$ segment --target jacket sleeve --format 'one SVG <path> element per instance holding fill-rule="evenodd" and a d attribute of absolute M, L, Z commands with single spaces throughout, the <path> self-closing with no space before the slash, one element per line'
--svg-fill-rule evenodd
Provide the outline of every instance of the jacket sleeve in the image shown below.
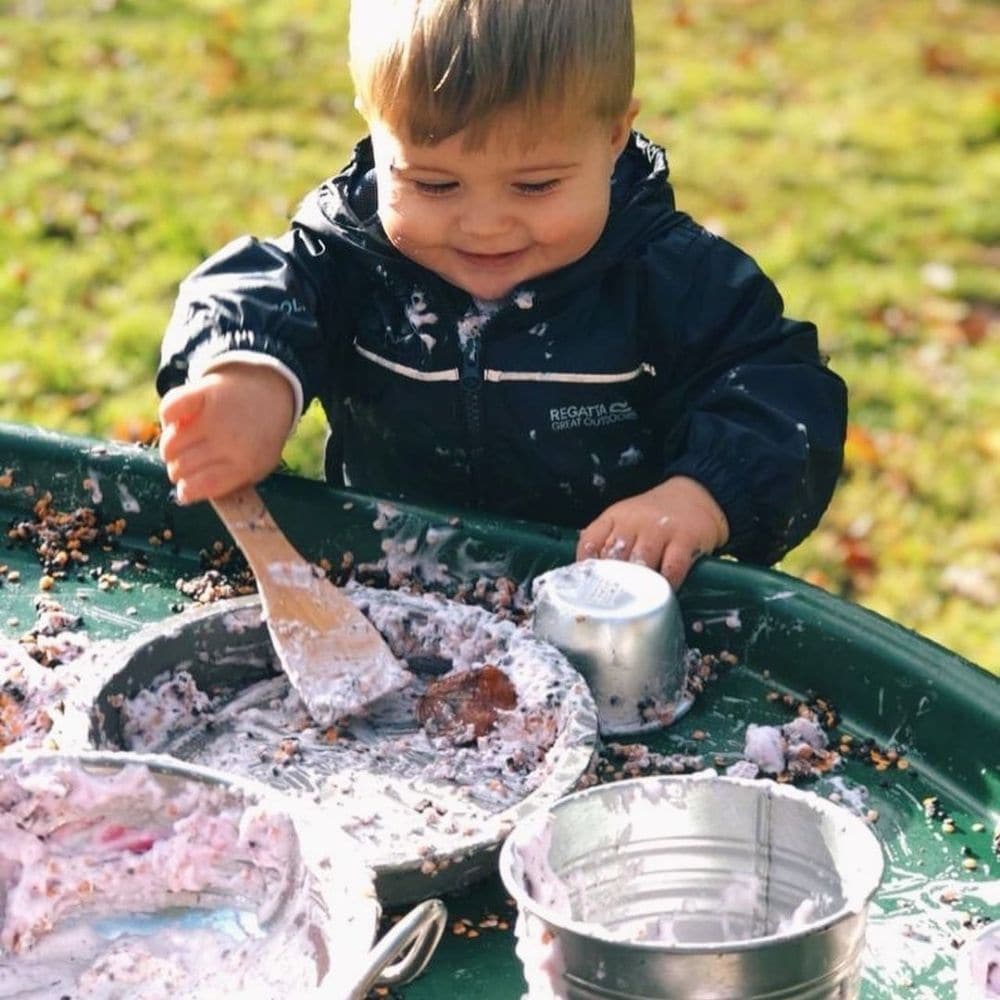
<path fill-rule="evenodd" d="M 160 395 L 207 368 L 222 355 L 238 352 L 279 368 L 293 382 L 299 407 L 303 409 L 316 394 L 330 362 L 331 347 L 323 319 L 338 314 L 338 284 L 328 250 L 306 229 L 297 227 L 276 240 L 258 240 L 247 236 L 233 241 L 201 264 L 181 284 L 173 313 L 164 336 L 156 385 Z"/>
<path fill-rule="evenodd" d="M 661 412 L 683 415 L 674 427 L 667 428 L 663 476 L 686 475 L 702 483 L 722 507 L 730 524 L 730 538 L 723 551 L 746 560 L 770 565 L 811 533 L 830 501 L 842 464 L 848 398 L 843 381 L 826 367 L 819 354 L 815 326 L 785 318 L 780 293 L 748 255 L 690 222 L 667 247 L 653 248 L 648 258 L 648 289 L 655 313 L 651 349 Z"/>

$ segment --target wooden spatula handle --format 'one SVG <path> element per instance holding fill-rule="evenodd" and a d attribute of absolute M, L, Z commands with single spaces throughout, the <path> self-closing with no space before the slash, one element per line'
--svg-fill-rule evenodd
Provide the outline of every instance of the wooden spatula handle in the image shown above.
<path fill-rule="evenodd" d="M 279 661 L 312 716 L 320 725 L 331 725 L 337 718 L 358 712 L 374 700 L 407 684 L 411 676 L 395 657 L 378 631 L 346 594 L 332 584 L 325 574 L 296 551 L 273 519 L 255 488 L 248 486 L 212 502 L 216 512 L 244 554 L 254 574 L 264 616 Z"/>
<path fill-rule="evenodd" d="M 256 576 L 260 576 L 267 564 L 277 561 L 285 561 L 302 559 L 273 519 L 258 492 L 252 485 L 237 490 L 223 497 L 212 500 L 212 505 L 219 517 L 242 550 Z"/>

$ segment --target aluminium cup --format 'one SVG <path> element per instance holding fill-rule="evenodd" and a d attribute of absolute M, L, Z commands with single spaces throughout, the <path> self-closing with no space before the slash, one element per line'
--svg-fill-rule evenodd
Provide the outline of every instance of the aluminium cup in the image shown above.
<path fill-rule="evenodd" d="M 611 559 L 590 559 L 546 572 L 534 581 L 533 633 L 561 650 L 587 681 L 597 705 L 601 735 L 626 734 L 661 728 L 680 717 L 692 704 L 686 691 L 687 657 L 683 622 L 675 594 L 664 576 L 643 565 Z"/>

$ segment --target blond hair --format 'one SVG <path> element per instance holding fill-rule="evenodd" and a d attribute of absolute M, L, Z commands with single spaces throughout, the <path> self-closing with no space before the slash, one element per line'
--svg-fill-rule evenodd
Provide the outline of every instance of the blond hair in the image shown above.
<path fill-rule="evenodd" d="M 367 118 L 379 120 L 417 144 L 432 144 L 467 128 L 470 142 L 481 142 L 498 114 L 515 108 L 529 119 L 549 108 L 611 120 L 627 112 L 634 84 L 634 35 L 631 0 L 352 0 L 350 28 L 350 66 L 360 108 Z"/>

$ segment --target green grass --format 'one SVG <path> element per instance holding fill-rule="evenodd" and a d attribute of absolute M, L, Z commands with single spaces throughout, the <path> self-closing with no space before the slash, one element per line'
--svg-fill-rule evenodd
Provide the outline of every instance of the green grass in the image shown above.
<path fill-rule="evenodd" d="M 852 430 L 844 479 L 820 529 L 782 567 L 892 617 L 1000 673 L 1000 284 L 996 278 L 1000 254 L 1000 95 L 996 5 L 964 0 L 822 0 L 791 4 L 777 0 L 635 0 L 639 37 L 640 127 L 668 147 L 680 206 L 749 250 L 779 283 L 791 314 L 815 319 L 833 364 L 851 386 Z M 340 167 L 363 125 L 354 113 L 346 63 L 346 0 L 260 0 L 252 4 L 166 0 L 11 0 L 0 6 L 0 308 L 0 418 L 105 436 L 137 434 L 157 413 L 151 377 L 178 280 L 205 255 L 240 233 L 277 234 L 305 191 Z M 304 474 L 317 475 L 323 428 L 318 412 L 309 413 L 285 457 Z"/>

